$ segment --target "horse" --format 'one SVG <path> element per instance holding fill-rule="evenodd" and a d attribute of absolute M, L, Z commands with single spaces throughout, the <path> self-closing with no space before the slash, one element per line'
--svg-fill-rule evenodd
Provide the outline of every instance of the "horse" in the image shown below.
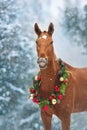
<path fill-rule="evenodd" d="M 44 130 L 51 130 L 51 125 L 52 115 L 54 114 L 61 120 L 62 126 L 62 130 L 69 130 L 70 128 L 70 117 L 71 113 L 87 111 L 87 68 L 77 68 L 70 65 L 63 61 L 62 62 L 66 68 L 67 73 L 69 73 L 68 78 L 67 76 L 68 82 L 67 86 L 65 90 L 65 95 L 64 95 L 62 100 L 58 103 L 53 103 L 51 107 L 49 107 L 47 111 L 43 110 L 43 108 L 41 108 L 41 117 L 43 122 Z M 37 23 L 35 23 L 34 28 L 35 33 L 37 34 L 36 45 L 37 54 L 39 67 L 40 67 L 41 80 L 41 84 L 38 91 L 39 95 L 39 97 L 44 99 L 48 99 L 51 94 L 54 90 L 54 86 L 57 78 L 58 73 L 60 70 L 60 68 L 59 61 L 54 52 L 53 41 L 52 35 L 54 31 L 54 27 L 53 23 L 50 23 L 47 31 L 41 31 Z"/>

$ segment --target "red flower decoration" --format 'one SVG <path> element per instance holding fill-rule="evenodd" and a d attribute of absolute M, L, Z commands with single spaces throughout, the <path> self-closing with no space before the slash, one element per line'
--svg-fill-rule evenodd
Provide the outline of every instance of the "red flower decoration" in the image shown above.
<path fill-rule="evenodd" d="M 54 87 L 55 92 L 59 92 L 60 90 L 61 89 L 57 86 Z"/>
<path fill-rule="evenodd" d="M 30 93 L 35 93 L 35 92 L 34 88 L 30 88 Z"/>
<path fill-rule="evenodd" d="M 38 105 L 39 101 L 37 98 L 36 98 L 33 98 L 33 102 L 37 103 Z"/>
<path fill-rule="evenodd" d="M 51 96 L 55 99 L 56 99 L 56 96 L 55 95 Z"/>
<path fill-rule="evenodd" d="M 62 81 L 65 83 L 68 81 L 66 80 Z"/>
<path fill-rule="evenodd" d="M 48 100 L 52 100 L 53 98 L 51 95 L 48 99 Z"/>
<path fill-rule="evenodd" d="M 34 94 L 34 97 L 37 97 L 38 95 L 39 94 Z"/>
<path fill-rule="evenodd" d="M 41 76 L 39 74 L 38 79 L 39 80 L 41 80 Z"/>
<path fill-rule="evenodd" d="M 43 110 L 46 111 L 48 110 L 48 105 L 44 105 L 46 106 L 43 106 Z"/>
<path fill-rule="evenodd" d="M 58 97 L 58 99 L 62 100 L 63 99 L 63 95 L 61 94 L 59 94 Z"/>

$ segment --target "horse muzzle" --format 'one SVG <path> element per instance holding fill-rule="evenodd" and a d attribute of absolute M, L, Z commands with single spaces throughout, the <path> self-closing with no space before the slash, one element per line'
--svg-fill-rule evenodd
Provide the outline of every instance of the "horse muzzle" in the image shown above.
<path fill-rule="evenodd" d="M 43 57 L 39 58 L 38 57 L 37 63 L 38 63 L 40 68 L 43 69 L 45 69 L 47 66 L 48 62 L 47 58 L 41 58 Z"/>

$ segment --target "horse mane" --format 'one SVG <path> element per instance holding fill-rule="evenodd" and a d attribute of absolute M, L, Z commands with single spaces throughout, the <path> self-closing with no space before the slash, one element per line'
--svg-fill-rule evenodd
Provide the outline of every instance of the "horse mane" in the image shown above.
<path fill-rule="evenodd" d="M 74 68 L 74 67 L 64 61 L 63 62 L 66 66 L 67 69 L 73 70 Z"/>

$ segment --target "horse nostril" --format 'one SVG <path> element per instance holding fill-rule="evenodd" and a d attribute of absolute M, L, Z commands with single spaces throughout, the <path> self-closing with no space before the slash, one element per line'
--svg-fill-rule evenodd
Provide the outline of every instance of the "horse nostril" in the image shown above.
<path fill-rule="evenodd" d="M 48 62 L 48 58 L 46 57 L 45 58 Z"/>
<path fill-rule="evenodd" d="M 37 59 L 37 63 L 42 62 L 48 62 L 48 58 L 46 57 L 47 58 L 40 57 Z"/>
<path fill-rule="evenodd" d="M 48 62 L 47 58 L 46 58 L 41 57 L 37 59 L 37 63 L 38 63 L 40 68 L 45 68 L 46 67 Z"/>

